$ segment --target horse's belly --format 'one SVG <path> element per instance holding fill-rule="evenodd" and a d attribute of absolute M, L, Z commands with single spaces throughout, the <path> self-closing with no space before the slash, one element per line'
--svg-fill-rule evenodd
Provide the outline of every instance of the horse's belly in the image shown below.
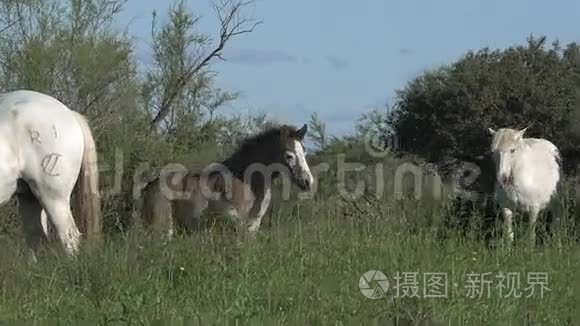
<path fill-rule="evenodd" d="M 240 214 L 239 210 L 231 203 L 226 200 L 210 200 L 208 209 L 214 214 L 223 215 L 236 219 L 239 218 L 244 214 Z"/>
<path fill-rule="evenodd" d="M 517 190 L 512 188 L 507 190 L 500 189 L 498 192 L 498 200 L 504 205 L 508 206 L 513 209 L 517 208 L 521 208 L 528 210 L 534 207 L 544 208 L 548 204 L 554 192 L 556 191 L 555 186 L 553 187 L 542 188 L 538 186 L 535 186 L 530 189 L 522 190 Z"/>

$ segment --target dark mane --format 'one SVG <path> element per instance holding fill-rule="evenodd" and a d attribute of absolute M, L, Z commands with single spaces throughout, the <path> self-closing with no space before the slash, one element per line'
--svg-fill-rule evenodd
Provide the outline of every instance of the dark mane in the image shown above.
<path fill-rule="evenodd" d="M 222 162 L 234 175 L 243 175 L 247 166 L 254 163 L 259 163 L 270 164 L 281 151 L 289 139 L 293 137 L 297 131 L 295 127 L 284 125 L 269 128 L 257 134 L 244 139 L 227 159 Z"/>
<path fill-rule="evenodd" d="M 248 152 L 257 147 L 266 147 L 274 144 L 278 145 L 282 137 L 282 133 L 285 132 L 289 135 L 295 134 L 297 130 L 294 126 L 282 125 L 284 126 L 271 127 L 255 135 L 246 138 L 242 140 L 234 152 L 231 156 L 233 157 L 245 152 Z"/>

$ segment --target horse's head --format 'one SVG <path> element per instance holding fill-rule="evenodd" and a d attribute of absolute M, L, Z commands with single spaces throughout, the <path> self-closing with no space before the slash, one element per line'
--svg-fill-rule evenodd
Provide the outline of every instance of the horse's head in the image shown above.
<path fill-rule="evenodd" d="M 306 159 L 306 154 L 303 142 L 307 130 L 307 126 L 306 124 L 297 130 L 295 128 L 287 126 L 283 126 L 281 130 L 282 142 L 282 151 L 279 153 L 278 162 L 288 167 L 289 168 L 291 181 L 304 190 L 310 191 L 314 180 Z"/>
<path fill-rule="evenodd" d="M 517 130 L 508 128 L 503 128 L 496 131 L 490 128 L 489 131 L 493 138 L 491 144 L 491 152 L 495 165 L 496 177 L 499 184 L 503 187 L 505 187 L 513 181 L 512 169 L 515 159 L 523 147 L 524 145 L 523 136 L 527 128 L 521 130 Z"/>

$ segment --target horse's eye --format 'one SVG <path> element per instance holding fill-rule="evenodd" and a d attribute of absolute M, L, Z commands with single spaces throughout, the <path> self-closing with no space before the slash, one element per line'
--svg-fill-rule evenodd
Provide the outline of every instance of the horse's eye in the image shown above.
<path fill-rule="evenodd" d="M 517 150 L 514 148 L 513 148 L 509 151 L 512 153 L 513 153 Z"/>
<path fill-rule="evenodd" d="M 289 161 L 293 159 L 294 157 L 294 155 L 290 153 L 286 153 L 288 154 L 285 154 L 285 159 Z"/>

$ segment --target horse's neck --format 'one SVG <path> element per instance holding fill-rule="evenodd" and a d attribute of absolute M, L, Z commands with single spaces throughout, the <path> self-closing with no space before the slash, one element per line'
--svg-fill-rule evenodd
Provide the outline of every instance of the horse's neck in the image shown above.
<path fill-rule="evenodd" d="M 537 170 L 537 167 L 546 166 L 550 166 L 555 159 L 553 149 L 548 145 L 552 144 L 542 139 L 529 138 L 525 140 L 523 147 L 519 155 L 514 159 L 513 168 L 521 172 L 527 172 L 533 170 Z"/>
<path fill-rule="evenodd" d="M 535 155 L 532 148 L 529 143 L 523 143 L 517 153 L 513 160 L 512 167 L 515 168 L 522 168 L 529 164 Z"/>
<path fill-rule="evenodd" d="M 245 183 L 249 184 L 253 192 L 258 193 L 265 193 L 269 188 L 264 179 L 264 176 L 260 173 L 253 173 L 249 176 L 244 175 L 251 164 L 260 164 L 267 166 L 274 163 L 262 158 L 247 158 L 242 155 L 238 154 L 231 157 L 221 163 L 232 173 L 234 177 Z M 275 174 L 271 177 L 274 179 L 278 176 Z M 248 176 L 251 180 L 245 180 Z"/>

